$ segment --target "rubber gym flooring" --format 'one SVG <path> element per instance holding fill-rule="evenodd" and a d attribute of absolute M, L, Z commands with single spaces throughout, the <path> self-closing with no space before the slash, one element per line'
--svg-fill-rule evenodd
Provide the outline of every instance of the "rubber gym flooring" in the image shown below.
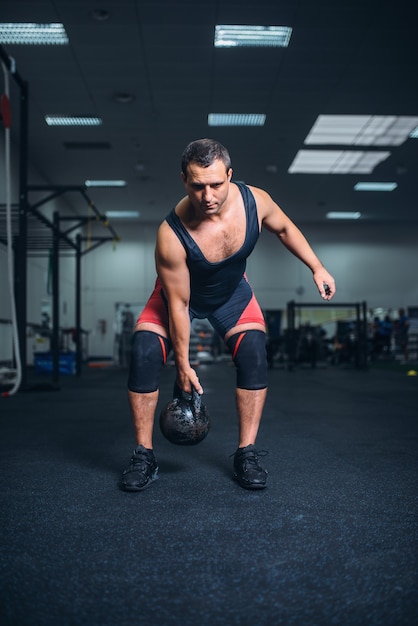
<path fill-rule="evenodd" d="M 1 501 L 0 623 L 5 626 L 115 626 L 142 625 L 165 626 L 304 625 L 402 626 L 418 624 L 417 476 L 418 378 L 388 369 L 322 369 L 270 370 L 269 394 L 257 446 L 270 454 L 261 460 L 269 471 L 268 489 L 255 492 L 243 490 L 232 479 L 232 457 L 236 447 L 233 368 L 224 363 L 198 367 L 212 421 L 210 433 L 201 444 L 191 447 L 173 446 L 155 428 L 155 449 L 160 468 L 159 480 L 142 493 L 122 493 L 116 485 L 134 446 L 126 395 L 126 370 L 86 368 L 81 377 L 61 376 L 59 391 L 21 391 L 9 398 L 0 398 Z M 160 407 L 169 400 L 175 370 L 168 367 L 163 372 Z"/>

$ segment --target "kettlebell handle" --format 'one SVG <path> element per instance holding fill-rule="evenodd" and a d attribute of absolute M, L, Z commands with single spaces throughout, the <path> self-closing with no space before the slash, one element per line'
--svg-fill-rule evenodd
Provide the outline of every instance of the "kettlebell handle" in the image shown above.
<path fill-rule="evenodd" d="M 201 403 L 201 397 L 194 387 L 192 387 L 192 392 L 191 394 L 182 390 L 181 392 L 182 398 L 186 401 L 191 403 L 195 411 L 198 412 L 200 411 Z"/>

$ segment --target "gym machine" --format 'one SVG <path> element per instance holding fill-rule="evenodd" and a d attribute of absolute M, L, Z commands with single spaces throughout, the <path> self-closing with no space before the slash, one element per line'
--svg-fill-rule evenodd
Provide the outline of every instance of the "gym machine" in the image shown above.
<path fill-rule="evenodd" d="M 20 388 L 28 390 L 27 379 L 26 331 L 28 325 L 27 318 L 27 260 L 29 256 L 47 256 L 52 250 L 52 285 L 53 311 L 51 344 L 52 360 L 52 388 L 57 388 L 59 372 L 59 258 L 62 253 L 75 255 L 76 261 L 75 297 L 76 317 L 75 337 L 76 341 L 76 374 L 80 375 L 81 371 L 82 350 L 81 339 L 81 257 L 103 243 L 110 241 L 115 242 L 120 240 L 105 216 L 101 214 L 88 196 L 84 185 L 49 186 L 28 185 L 28 129 L 29 91 L 28 82 L 22 78 L 4 49 L 0 45 L 0 60 L 8 70 L 19 90 L 20 98 L 19 127 L 19 204 L 11 206 L 12 235 L 14 259 L 14 281 L 16 320 L 18 344 L 18 359 L 21 371 Z M 78 215 L 62 216 L 55 211 L 52 222 L 38 209 L 53 199 L 65 193 L 74 191 L 81 194 L 90 208 L 87 216 Z M 81 228 L 90 221 L 102 222 L 109 232 L 108 236 L 98 237 L 82 237 L 80 233 Z M 47 196 L 31 204 L 28 195 L 33 192 L 39 193 L 50 192 Z M 0 242 L 8 246 L 8 241 L 2 230 L 0 220 Z M 66 229 L 60 229 L 64 221 L 70 224 Z"/>
<path fill-rule="evenodd" d="M 287 334 L 286 341 L 287 367 L 290 371 L 294 369 L 297 361 L 297 353 L 298 331 L 296 327 L 296 314 L 299 309 L 324 308 L 330 308 L 351 309 L 355 311 L 355 320 L 353 320 L 355 340 L 353 343 L 354 357 L 354 368 L 362 370 L 368 370 L 368 344 L 367 321 L 367 306 L 366 301 L 354 303 L 339 303 L 330 305 L 314 303 L 299 303 L 291 300 L 287 305 Z"/>

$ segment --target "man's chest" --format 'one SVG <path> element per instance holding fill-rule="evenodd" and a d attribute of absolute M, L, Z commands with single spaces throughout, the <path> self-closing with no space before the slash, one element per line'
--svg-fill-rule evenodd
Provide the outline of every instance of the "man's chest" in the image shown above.
<path fill-rule="evenodd" d="M 245 241 L 246 227 L 245 218 L 238 223 L 231 220 L 226 220 L 226 222 L 215 223 L 211 222 L 206 224 L 190 233 L 206 260 L 212 263 L 219 262 L 231 256 L 241 249 Z"/>

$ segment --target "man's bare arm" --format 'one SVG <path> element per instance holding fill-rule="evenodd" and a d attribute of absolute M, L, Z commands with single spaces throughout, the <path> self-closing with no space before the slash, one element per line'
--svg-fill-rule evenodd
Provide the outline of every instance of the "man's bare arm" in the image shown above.
<path fill-rule="evenodd" d="M 189 360 L 190 326 L 189 306 L 190 296 L 190 276 L 186 261 L 186 254 L 182 245 L 168 224 L 164 222 L 159 228 L 155 254 L 157 273 L 161 281 L 164 293 L 167 299 L 169 315 L 169 331 L 173 348 L 178 377 L 177 381 L 181 389 L 190 393 L 192 385 L 200 394 L 204 392 L 195 371 L 191 368 Z"/>
<path fill-rule="evenodd" d="M 314 281 L 322 298 L 329 301 L 335 293 L 336 289 L 334 279 L 326 269 L 313 250 L 304 235 L 292 221 L 280 208 L 264 190 L 251 188 L 256 199 L 259 216 L 262 226 L 277 235 L 277 236 L 287 249 L 311 269 Z"/>

